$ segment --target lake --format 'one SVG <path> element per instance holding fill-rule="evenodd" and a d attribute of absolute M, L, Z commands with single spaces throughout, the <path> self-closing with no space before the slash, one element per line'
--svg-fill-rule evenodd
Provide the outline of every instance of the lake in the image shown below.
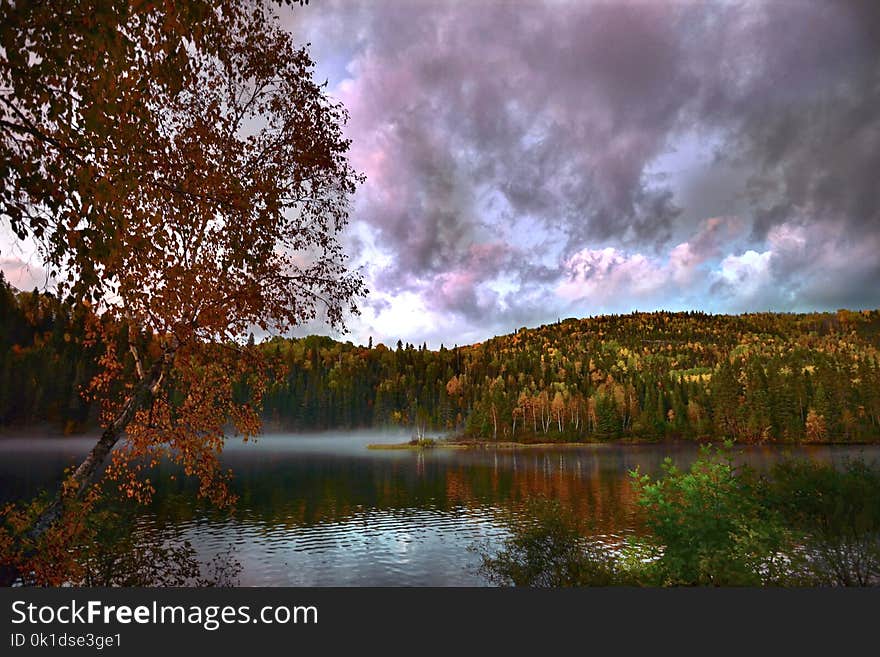
<path fill-rule="evenodd" d="M 479 558 L 467 548 L 477 545 L 497 545 L 506 535 L 506 517 L 518 517 L 530 496 L 550 495 L 588 519 L 597 533 L 612 541 L 638 530 L 628 472 L 637 467 L 646 473 L 659 474 L 664 457 L 670 456 L 680 465 L 688 465 L 698 454 L 692 445 L 607 445 L 511 450 L 367 450 L 367 443 L 402 442 L 407 434 L 353 432 L 263 436 L 254 444 L 230 439 L 222 461 L 235 472 L 234 487 L 240 499 L 233 513 L 220 513 L 194 501 L 192 485 L 168 479 L 172 468 L 164 466 L 154 503 L 144 510 L 139 527 L 144 533 L 191 541 L 204 561 L 229 549 L 242 566 L 239 584 L 270 586 L 420 586 L 485 584 L 476 571 Z M 95 441 L 88 438 L 6 438 L 0 439 L 0 502 L 22 498 L 56 484 L 64 467 L 78 462 Z M 790 448 L 764 446 L 745 448 L 743 458 L 756 467 L 765 467 L 786 453 L 837 463 L 857 455 L 880 460 L 880 446 L 817 446 Z"/>

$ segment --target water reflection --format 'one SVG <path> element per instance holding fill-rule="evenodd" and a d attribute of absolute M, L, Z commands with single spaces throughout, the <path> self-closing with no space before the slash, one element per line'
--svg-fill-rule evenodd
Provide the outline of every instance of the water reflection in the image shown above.
<path fill-rule="evenodd" d="M 466 549 L 475 542 L 498 541 L 505 535 L 503 515 L 520 513 L 527 499 L 539 495 L 553 496 L 591 522 L 597 532 L 613 537 L 638 530 L 628 472 L 638 467 L 642 472 L 657 474 L 667 454 L 684 467 L 697 456 L 693 446 L 621 446 L 597 445 L 559 449 L 383 451 L 366 450 L 366 443 L 401 441 L 401 435 L 364 433 L 330 434 L 303 436 L 268 436 L 253 444 L 229 443 L 223 460 L 235 473 L 234 486 L 241 499 L 233 514 L 219 513 L 194 502 L 192 483 L 170 479 L 168 465 L 154 480 L 160 483 L 155 502 L 143 513 L 138 531 L 191 540 L 205 560 L 231 546 L 243 567 L 241 583 L 247 585 L 461 585 L 482 584 L 475 573 L 476 557 Z M 0 439 L 0 500 L 18 499 L 54 484 L 64 467 L 77 461 L 93 444 L 87 439 Z M 794 451 L 818 460 L 841 460 L 864 452 L 870 459 L 880 456 L 879 447 L 811 447 Z M 778 447 L 749 448 L 743 457 L 755 467 L 764 467 L 784 453 Z"/>

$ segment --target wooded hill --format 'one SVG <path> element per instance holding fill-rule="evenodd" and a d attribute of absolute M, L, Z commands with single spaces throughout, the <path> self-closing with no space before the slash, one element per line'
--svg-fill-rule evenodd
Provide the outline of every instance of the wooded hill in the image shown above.
<path fill-rule="evenodd" d="M 267 428 L 295 431 L 401 425 L 421 430 L 450 430 L 480 439 L 552 442 L 627 438 L 734 438 L 740 442 L 880 441 L 880 310 L 835 313 L 719 315 L 659 312 L 565 320 L 471 345 L 433 350 L 408 344 L 358 346 L 315 335 L 302 339 L 274 338 L 257 346 L 286 365 L 284 379 L 271 387 L 263 402 Z M 78 392 L 97 371 L 95 348 L 82 347 L 86 310 L 69 308 L 46 293 L 17 293 L 4 281 L 0 287 L 0 425 L 18 426 L 49 422 L 70 433 L 94 424 L 96 412 Z"/>

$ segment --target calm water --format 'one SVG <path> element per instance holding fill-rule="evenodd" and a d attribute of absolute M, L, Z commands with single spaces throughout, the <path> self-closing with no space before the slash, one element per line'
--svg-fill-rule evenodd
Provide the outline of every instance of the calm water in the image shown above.
<path fill-rule="evenodd" d="M 384 451 L 366 450 L 367 443 L 402 441 L 406 435 L 363 433 L 264 436 L 255 444 L 229 441 L 223 461 L 235 471 L 235 489 L 241 498 L 233 514 L 220 514 L 193 501 L 192 489 L 163 475 L 155 503 L 143 513 L 140 530 L 170 538 L 189 539 L 205 560 L 230 548 L 243 567 L 239 582 L 244 585 L 388 585 L 483 585 L 475 571 L 478 559 L 467 547 L 477 544 L 496 544 L 505 537 L 504 521 L 509 513 L 520 514 L 527 498 L 540 494 L 555 497 L 591 521 L 596 531 L 613 539 L 637 530 L 628 472 L 636 467 L 656 475 L 666 455 L 686 466 L 697 454 L 691 446 L 620 446 L 598 445 L 559 449 Z M 63 468 L 78 461 L 94 442 L 83 438 L 0 438 L 0 502 L 24 497 L 56 483 Z M 819 460 L 840 462 L 856 454 L 880 460 L 880 447 L 803 447 L 789 452 Z M 779 448 L 748 448 L 744 458 L 757 467 L 765 466 L 785 453 Z"/>

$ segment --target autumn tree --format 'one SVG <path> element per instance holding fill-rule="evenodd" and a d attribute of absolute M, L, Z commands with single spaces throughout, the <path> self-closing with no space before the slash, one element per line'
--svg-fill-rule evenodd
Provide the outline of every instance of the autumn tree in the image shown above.
<path fill-rule="evenodd" d="M 525 425 L 527 419 L 528 411 L 531 406 L 531 398 L 526 390 L 521 390 L 517 398 L 517 400 L 512 412 L 512 435 L 515 439 L 516 433 L 516 423 L 517 417 L 522 417 L 523 421 L 523 425 Z"/>
<path fill-rule="evenodd" d="M 200 480 L 200 494 L 222 504 L 230 499 L 217 458 L 230 427 L 247 438 L 259 432 L 261 400 L 267 378 L 278 371 L 261 351 L 246 343 L 251 329 L 282 332 L 315 318 L 339 327 L 364 289 L 361 277 L 348 269 L 338 235 L 347 222 L 350 197 L 360 179 L 347 160 L 348 143 L 341 130 L 347 114 L 313 79 L 313 61 L 280 26 L 271 6 L 262 2 L 161 3 L 93 1 L 3 4 L 0 85 L 3 162 L 0 213 L 18 235 L 35 240 L 57 285 L 57 295 L 94 310 L 87 340 L 103 344 L 102 369 L 88 390 L 101 401 L 103 433 L 88 456 L 65 481 L 62 494 L 33 523 L 28 540 L 39 542 L 60 519 L 68 503 L 82 504 L 112 452 L 108 470 L 127 496 L 147 500 L 153 489 L 141 470 L 167 455 Z M 128 335 L 122 347 L 109 336 Z M 243 379 L 250 395 L 239 398 Z"/>
<path fill-rule="evenodd" d="M 814 409 L 810 408 L 808 412 L 805 424 L 806 437 L 809 442 L 823 442 L 826 438 L 827 432 L 825 420 L 822 415 L 817 413 Z"/>
<path fill-rule="evenodd" d="M 492 423 L 492 440 L 497 442 L 498 436 L 498 428 L 500 419 L 506 414 L 505 392 L 503 379 L 499 376 L 494 379 L 489 385 L 489 390 L 488 409 Z"/>
<path fill-rule="evenodd" d="M 561 433 L 563 429 L 563 423 L 566 407 L 566 402 L 561 391 L 557 390 L 551 403 L 551 411 L 557 423 L 558 431 Z"/>

